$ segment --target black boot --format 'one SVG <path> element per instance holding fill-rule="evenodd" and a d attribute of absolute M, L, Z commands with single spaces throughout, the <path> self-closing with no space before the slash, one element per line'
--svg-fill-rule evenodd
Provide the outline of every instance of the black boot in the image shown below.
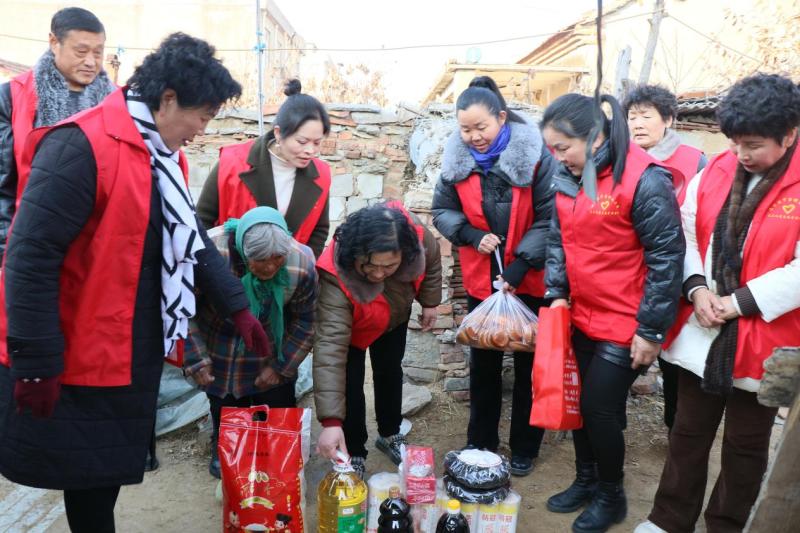
<path fill-rule="evenodd" d="M 561 513 L 567 513 L 574 512 L 593 499 L 598 481 L 597 476 L 596 463 L 589 463 L 576 461 L 576 478 L 570 487 L 563 491 L 549 498 L 547 502 L 547 509 L 552 512 Z"/>
<path fill-rule="evenodd" d="M 627 512 L 627 502 L 623 487 L 623 481 L 614 482 L 599 482 L 595 496 L 591 503 L 575 520 L 572 527 L 573 533 L 604 533 L 614 524 L 620 523 L 625 519 Z"/>
<path fill-rule="evenodd" d="M 211 443 L 211 458 L 209 464 L 209 472 L 213 477 L 217 479 L 221 479 L 221 465 L 218 454 L 218 450 L 217 446 L 218 442 L 218 436 L 212 434 Z"/>

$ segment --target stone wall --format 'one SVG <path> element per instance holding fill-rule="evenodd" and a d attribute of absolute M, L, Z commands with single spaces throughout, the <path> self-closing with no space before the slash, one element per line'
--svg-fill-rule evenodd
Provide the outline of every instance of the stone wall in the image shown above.
<path fill-rule="evenodd" d="M 434 332 L 422 332 L 416 318 L 420 310 L 415 302 L 409 329 L 404 367 L 407 377 L 416 382 L 429 383 L 443 380 L 442 387 L 460 399 L 467 399 L 469 386 L 468 349 L 455 343 L 455 330 L 466 312 L 466 295 L 463 288 L 457 254 L 433 226 L 430 208 L 433 188 L 441 166 L 442 146 L 455 127 L 452 105 L 433 105 L 423 111 L 411 106 L 400 106 L 395 110 L 385 110 L 375 106 L 329 104 L 328 108 L 332 124 L 331 133 L 322 143 L 320 157 L 332 166 L 332 184 L 329 208 L 332 233 L 349 213 L 383 199 L 400 200 L 426 224 L 437 237 L 441 248 L 443 268 L 443 295 Z M 258 136 L 257 116 L 254 111 L 234 110 L 222 113 L 210 123 L 205 136 L 199 137 L 186 151 L 190 164 L 190 188 L 194 197 L 198 197 L 206 177 L 217 160 L 219 147 Z M 277 108 L 266 108 L 265 130 L 269 130 Z M 537 112 L 532 108 L 521 108 L 526 113 Z"/>

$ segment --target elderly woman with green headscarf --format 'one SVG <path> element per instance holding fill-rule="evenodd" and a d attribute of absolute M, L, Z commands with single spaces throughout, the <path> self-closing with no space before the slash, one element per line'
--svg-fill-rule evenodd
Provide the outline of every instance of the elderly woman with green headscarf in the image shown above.
<path fill-rule="evenodd" d="M 266 359 L 246 349 L 232 322 L 219 314 L 210 303 L 210 298 L 199 297 L 197 316 L 190 330 L 191 340 L 187 344 L 185 359 L 186 371 L 206 392 L 210 402 L 213 425 L 212 440 L 212 456 L 208 471 L 215 477 L 220 478 L 220 467 L 216 449 L 222 406 L 267 405 L 271 407 L 296 407 L 294 387 L 298 367 L 312 347 L 318 279 L 312 250 L 293 239 L 281 214 L 275 209 L 262 206 L 250 210 L 239 219 L 229 219 L 224 225 L 209 230 L 208 234 L 235 274 L 240 277 L 250 304 L 250 310 L 261 322 L 273 342 L 273 357 Z"/>

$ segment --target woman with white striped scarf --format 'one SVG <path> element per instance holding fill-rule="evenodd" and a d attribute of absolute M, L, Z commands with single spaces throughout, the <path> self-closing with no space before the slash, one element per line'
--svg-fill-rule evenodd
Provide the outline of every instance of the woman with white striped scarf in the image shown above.
<path fill-rule="evenodd" d="M 28 154 L 33 166 L 9 240 L 2 282 L 5 289 L 0 307 L 0 473 L 14 483 L 63 491 L 68 521 L 73 532 L 114 532 L 114 507 L 121 485 L 141 482 L 154 419 L 159 381 L 165 355 L 174 357 L 187 333 L 187 321 L 195 312 L 195 288 L 203 291 L 223 316 L 230 316 L 250 349 L 266 357 L 271 355 L 267 335 L 251 312 L 241 283 L 233 276 L 198 222 L 186 184 L 187 166 L 180 148 L 202 132 L 221 104 L 241 93 L 241 87 L 215 57 L 213 46 L 185 34 L 172 34 L 136 70 L 128 85 L 113 93 L 98 106 L 48 131 L 37 130 Z"/>

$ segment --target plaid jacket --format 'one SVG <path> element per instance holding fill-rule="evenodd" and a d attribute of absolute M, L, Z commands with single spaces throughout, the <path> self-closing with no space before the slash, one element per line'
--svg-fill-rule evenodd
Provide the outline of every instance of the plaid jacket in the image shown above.
<path fill-rule="evenodd" d="M 255 387 L 255 380 L 265 365 L 269 365 L 288 382 L 296 378 L 297 368 L 307 355 L 312 346 L 318 288 L 318 280 L 313 252 L 306 246 L 292 240 L 292 247 L 286 261 L 290 282 L 284 298 L 285 331 L 282 349 L 283 363 L 276 357 L 266 360 L 247 350 L 242 339 L 236 332 L 232 321 L 218 315 L 206 297 L 199 295 L 196 316 L 190 323 L 190 329 L 185 351 L 185 369 L 190 373 L 210 364 L 214 381 L 204 389 L 216 397 L 224 397 L 230 394 L 238 398 L 264 391 Z M 234 247 L 232 239 L 218 227 L 208 231 L 209 235 L 236 275 L 240 277 L 245 273 L 244 263 Z M 268 335 L 270 330 L 268 315 L 261 321 Z"/>

